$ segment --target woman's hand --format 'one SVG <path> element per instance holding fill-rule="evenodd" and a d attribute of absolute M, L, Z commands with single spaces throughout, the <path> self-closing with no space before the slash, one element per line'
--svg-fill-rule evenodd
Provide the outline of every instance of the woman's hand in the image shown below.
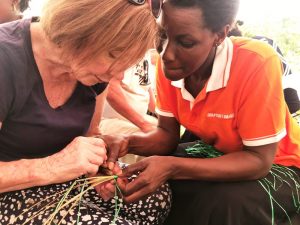
<path fill-rule="evenodd" d="M 124 200 L 127 202 L 133 202 L 138 200 L 145 196 L 149 195 L 166 182 L 170 177 L 172 172 L 172 168 L 170 166 L 169 160 L 172 160 L 167 156 L 151 156 L 144 159 L 134 164 L 130 165 L 123 170 L 122 176 L 129 177 L 135 174 L 139 174 L 134 180 L 130 182 L 124 187 L 121 186 L 124 196 Z"/>
<path fill-rule="evenodd" d="M 49 184 L 50 183 L 58 183 L 63 182 L 74 179 L 78 177 L 83 175 L 87 175 L 91 176 L 96 175 L 100 166 L 107 160 L 105 143 L 102 139 L 93 137 L 77 137 L 61 151 L 51 156 L 45 158 L 44 160 L 46 167 L 48 173 L 46 179 L 50 180 Z"/>
<path fill-rule="evenodd" d="M 108 169 L 113 170 L 115 163 L 118 159 L 119 158 L 126 155 L 128 152 L 129 139 L 127 136 L 121 135 L 101 135 L 100 137 L 103 139 L 106 145 L 108 150 L 108 154 L 107 165 Z"/>
<path fill-rule="evenodd" d="M 111 180 L 100 184 L 96 186 L 95 185 L 95 189 L 100 196 L 106 201 L 114 197 L 115 193 L 116 182 L 115 180 Z M 116 175 L 120 176 L 122 173 L 122 171 L 118 164 L 116 163 L 114 166 L 113 170 L 109 170 L 109 172 L 101 173 L 98 175 Z M 124 180 L 119 178 L 117 180 L 119 186 L 124 186 Z"/>

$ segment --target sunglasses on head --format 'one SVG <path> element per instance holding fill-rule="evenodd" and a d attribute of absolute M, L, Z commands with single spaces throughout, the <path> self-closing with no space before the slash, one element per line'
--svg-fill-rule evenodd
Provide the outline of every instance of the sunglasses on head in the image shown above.
<path fill-rule="evenodd" d="M 161 12 L 162 4 L 163 0 L 149 0 L 147 1 L 149 2 L 152 13 L 156 19 L 157 18 L 158 18 Z M 145 3 L 147 0 L 127 0 L 131 3 L 137 5 L 141 5 L 145 4 Z"/>

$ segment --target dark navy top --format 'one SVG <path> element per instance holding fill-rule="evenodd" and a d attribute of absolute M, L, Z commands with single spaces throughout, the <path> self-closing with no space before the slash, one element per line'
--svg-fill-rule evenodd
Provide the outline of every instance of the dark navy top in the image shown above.
<path fill-rule="evenodd" d="M 34 59 L 31 43 L 30 30 L 31 19 L 26 19 L 0 25 L 0 120 L 2 124 L 0 131 L 0 161 L 10 161 L 25 158 L 37 158 L 47 156 L 55 153 L 63 148 L 77 136 L 85 135 L 89 127 L 95 108 L 96 96 L 102 92 L 108 84 L 104 83 L 98 84 L 92 87 L 85 86 L 79 82 L 71 96 L 65 104 L 55 109 L 51 108 L 46 98 L 41 77 Z"/>

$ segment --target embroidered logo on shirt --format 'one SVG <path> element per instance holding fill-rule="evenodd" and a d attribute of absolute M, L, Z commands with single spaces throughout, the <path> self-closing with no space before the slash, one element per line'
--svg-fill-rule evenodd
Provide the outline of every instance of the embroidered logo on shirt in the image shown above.
<path fill-rule="evenodd" d="M 234 118 L 234 113 L 228 114 L 213 113 L 209 113 L 208 112 L 207 117 L 211 118 L 226 119 L 230 119 Z"/>

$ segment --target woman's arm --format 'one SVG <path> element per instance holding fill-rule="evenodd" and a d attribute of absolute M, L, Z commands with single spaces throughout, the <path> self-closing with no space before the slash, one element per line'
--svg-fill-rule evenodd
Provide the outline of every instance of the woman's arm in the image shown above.
<path fill-rule="evenodd" d="M 6 162 L 0 162 L 0 193 L 28 188 L 33 186 L 44 185 L 48 183 L 49 176 L 44 159 L 35 159 L 29 160 L 23 159 L 18 161 Z"/>
<path fill-rule="evenodd" d="M 0 193 L 10 191 L 26 188 L 37 185 L 42 185 L 46 183 L 44 178 L 47 178 L 47 174 L 45 174 L 44 164 L 42 160 L 32 159 L 34 160 L 27 160 L 23 159 L 25 160 L 21 160 L 10 162 L 0 162 Z M 42 174 L 42 170 L 44 172 L 44 176 L 37 176 L 37 174 Z M 0 131 L 2 126 L 2 122 L 0 122 Z"/>
<path fill-rule="evenodd" d="M 100 138 L 86 137 L 77 137 L 61 151 L 53 155 L 44 158 L 36 159 L 24 159 L 8 162 L 0 162 L 0 193 L 9 191 L 18 190 L 25 188 L 63 182 L 71 180 L 83 175 L 95 175 L 98 171 L 100 165 L 107 159 L 106 154 L 106 150 L 104 142 Z"/>
<path fill-rule="evenodd" d="M 136 110 L 134 105 L 130 105 L 128 102 L 126 94 L 124 94 L 124 91 L 121 82 L 123 81 L 115 79 L 111 79 L 111 80 L 108 86 L 108 91 L 107 100 L 111 107 L 115 110 L 121 115 L 138 127 L 144 132 L 148 132 L 154 129 L 154 128 L 153 124 L 152 124 L 145 119 L 145 115 L 142 115 L 138 112 Z"/>
<path fill-rule="evenodd" d="M 248 147 L 244 146 L 244 151 L 241 151 L 227 154 L 220 157 L 207 159 L 181 158 L 175 158 L 170 161 L 171 173 L 169 178 L 176 179 L 187 179 L 204 180 L 225 181 L 248 180 L 253 180 L 261 178 L 267 175 L 273 163 L 278 144 L 276 143 L 266 145 L 253 147 Z"/>
<path fill-rule="evenodd" d="M 177 120 L 173 117 L 158 116 L 158 124 L 157 129 L 153 130 L 153 131 L 146 134 L 140 133 L 136 133 L 129 136 L 129 142 L 128 149 L 129 153 L 146 156 L 155 155 L 164 155 L 169 154 L 176 149 L 179 141 L 180 135 L 180 126 Z"/>
<path fill-rule="evenodd" d="M 67 146 L 59 152 L 48 157 L 36 159 L 24 159 L 8 162 L 0 162 L 0 193 L 10 191 L 18 190 L 35 186 L 39 186 L 63 182 L 74 179 L 82 175 L 95 175 L 98 171 L 100 165 L 107 159 L 106 152 L 106 148 L 104 143 L 100 138 L 86 137 L 77 137 Z M 98 133 L 98 126 L 101 117 L 104 99 L 106 95 L 106 90 L 96 98 L 96 108 L 91 123 L 89 131 L 91 133 Z M 0 121 L 0 130 L 2 124 Z"/>
<path fill-rule="evenodd" d="M 245 147 L 244 151 L 234 153 L 230 153 L 220 157 L 216 158 L 203 159 L 199 158 L 186 158 L 167 156 L 154 156 L 143 159 L 143 160 L 129 166 L 123 170 L 123 176 L 129 176 L 140 172 L 138 177 L 127 185 L 124 191 L 125 201 L 129 202 L 133 202 L 154 191 L 161 185 L 170 179 L 184 179 L 199 180 L 222 181 L 230 181 L 255 180 L 266 176 L 272 165 L 277 147 L 276 143 L 257 147 Z"/>

